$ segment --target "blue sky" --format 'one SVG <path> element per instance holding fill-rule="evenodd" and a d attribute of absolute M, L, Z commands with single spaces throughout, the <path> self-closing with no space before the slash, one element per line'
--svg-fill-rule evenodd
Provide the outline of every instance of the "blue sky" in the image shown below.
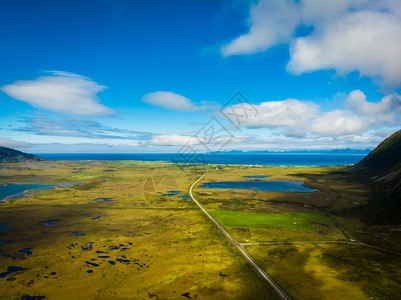
<path fill-rule="evenodd" d="M 0 144 L 33 153 L 70 152 L 176 152 L 186 146 L 202 151 L 211 150 L 284 150 L 295 149 L 372 148 L 401 126 L 401 3 L 396 0 L 351 0 L 329 1 L 307 0 L 223 1 L 16 1 L 0 1 L 0 67 L 0 100 L 2 104 L 0 124 Z M 252 111 L 237 124 L 230 122 L 227 112 L 240 112 L 245 107 Z M 216 131 L 213 140 L 205 134 L 208 125 Z M 245 97 L 230 100 L 238 91 Z"/>

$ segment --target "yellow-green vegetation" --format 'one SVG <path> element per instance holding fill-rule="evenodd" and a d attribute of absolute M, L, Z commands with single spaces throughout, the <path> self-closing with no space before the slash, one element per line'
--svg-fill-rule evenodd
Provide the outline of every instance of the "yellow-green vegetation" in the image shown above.
<path fill-rule="evenodd" d="M 383 251 L 400 249 L 401 231 L 397 226 L 369 226 L 354 215 L 348 215 L 343 211 L 368 202 L 368 188 L 348 176 L 345 167 L 289 167 L 214 165 L 177 166 L 173 164 L 124 161 L 95 161 L 90 162 L 37 162 L 0 165 L 0 184 L 21 183 L 80 183 L 71 187 L 29 192 L 22 197 L 0 203 L 0 294 L 3 298 L 14 299 L 27 295 L 44 296 L 49 299 L 83 298 L 118 299 L 267 299 L 277 299 L 276 295 L 265 281 L 260 278 L 222 234 L 202 213 L 188 195 L 189 186 L 203 174 L 208 173 L 194 188 L 193 195 L 226 229 L 273 278 L 293 299 L 325 299 L 368 298 L 399 299 L 401 291 L 400 256 Z M 242 180 L 298 180 L 319 191 L 311 192 L 276 192 L 249 190 L 199 188 L 205 182 Z M 383 248 L 379 250 L 357 244 L 354 239 Z M 245 176 L 268 175 L 272 177 L 250 179 Z"/>
<path fill-rule="evenodd" d="M 193 299 L 277 299 L 273 291 L 256 274 L 252 269 L 186 196 L 190 184 L 198 177 L 197 170 L 191 167 L 185 170 L 185 174 L 172 164 L 132 162 L 111 162 L 51 163 L 2 165 L 0 183 L 37 183 L 39 177 L 41 183 L 84 182 L 73 187 L 33 192 L 25 197 L 7 201 L 0 205 L 0 225 L 7 224 L 8 230 L 0 231 L 0 298 L 15 299 L 24 296 L 44 296 L 48 299 L 184 299 L 189 296 Z M 176 196 L 165 196 L 170 191 L 180 191 Z"/>
<path fill-rule="evenodd" d="M 401 262 L 398 256 L 380 252 L 369 248 L 356 245 L 310 244 L 292 244 L 290 245 L 256 245 L 246 246 L 247 250 L 252 256 L 273 278 L 277 282 L 285 289 L 289 296 L 296 299 L 401 299 L 401 278 L 400 274 Z"/>
<path fill-rule="evenodd" d="M 356 217 L 343 215 L 342 210 L 366 204 L 369 196 L 369 188 L 348 175 L 347 167 L 258 167 L 242 166 L 237 168 L 228 167 L 222 172 L 213 172 L 204 177 L 203 182 L 248 180 L 243 176 L 256 175 L 270 175 L 271 177 L 256 180 L 299 180 L 320 191 L 307 193 L 289 192 L 275 192 L 248 190 L 199 188 L 199 184 L 195 194 L 197 198 L 237 241 L 245 244 L 245 248 L 258 263 L 293 299 L 347 299 L 351 298 L 362 299 L 399 299 L 401 291 L 400 255 L 385 252 L 386 249 L 397 250 L 401 239 L 399 226 L 369 226 Z M 379 250 L 360 245 L 353 240 L 356 239 L 384 248 Z"/>

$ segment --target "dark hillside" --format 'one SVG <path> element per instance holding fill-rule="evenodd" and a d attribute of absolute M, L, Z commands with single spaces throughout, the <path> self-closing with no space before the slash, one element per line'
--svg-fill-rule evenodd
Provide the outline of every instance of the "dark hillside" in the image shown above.
<path fill-rule="evenodd" d="M 378 176 L 383 175 L 388 175 L 392 173 L 400 173 L 401 169 L 401 129 L 386 139 L 381 143 L 372 151 L 360 162 L 354 166 L 354 171 L 358 172 L 363 172 L 368 175 L 374 175 Z"/>
<path fill-rule="evenodd" d="M 370 190 L 370 200 L 368 205 L 353 209 L 362 215 L 362 219 L 367 222 L 373 224 L 401 224 L 401 129 L 386 139 L 380 144 L 367 156 L 360 162 L 350 168 L 352 176 L 360 181 L 364 181 Z"/>
<path fill-rule="evenodd" d="M 15 163 L 29 161 L 45 161 L 45 159 L 43 159 L 34 155 L 24 153 L 20 151 L 5 147 L 0 146 L 0 163 Z"/>

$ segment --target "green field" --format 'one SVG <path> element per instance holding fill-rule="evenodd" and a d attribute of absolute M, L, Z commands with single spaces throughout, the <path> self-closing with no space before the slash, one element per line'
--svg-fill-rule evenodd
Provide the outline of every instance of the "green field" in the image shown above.
<path fill-rule="evenodd" d="M 322 224 L 322 226 L 333 226 L 332 221 L 325 216 L 323 212 L 288 212 L 280 214 L 257 213 L 247 212 L 216 211 L 215 211 L 210 211 L 210 214 L 223 224 L 223 225 L 231 227 L 260 228 L 276 228 L 293 229 L 314 230 L 313 222 Z"/>

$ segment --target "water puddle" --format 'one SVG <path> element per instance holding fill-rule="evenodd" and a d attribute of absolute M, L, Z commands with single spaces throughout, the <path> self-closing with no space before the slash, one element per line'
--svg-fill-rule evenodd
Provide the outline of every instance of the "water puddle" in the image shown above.
<path fill-rule="evenodd" d="M 104 202 L 112 202 L 113 200 L 113 198 L 97 198 L 95 199 L 92 200 L 99 203 Z"/>
<path fill-rule="evenodd" d="M 56 226 L 56 225 L 58 222 L 58 220 L 47 220 L 49 221 L 45 221 L 41 223 L 46 227 L 52 227 Z"/>
<path fill-rule="evenodd" d="M 79 231 L 74 231 L 70 233 L 73 235 L 76 236 L 85 236 L 86 234 Z"/>
<path fill-rule="evenodd" d="M 13 273 L 22 272 L 27 271 L 25 270 L 29 270 L 29 268 L 24 268 L 16 266 L 8 266 L 7 271 L 2 273 L 0 273 L 0 278 L 3 278 Z"/>
<path fill-rule="evenodd" d="M 30 250 L 33 248 L 25 248 L 17 251 L 20 253 L 22 253 L 28 256 L 31 256 L 32 255 L 32 251 Z"/>
<path fill-rule="evenodd" d="M 99 267 L 100 265 L 96 263 L 88 262 L 90 261 L 85 261 L 86 264 L 96 267 Z"/>
<path fill-rule="evenodd" d="M 0 247 L 3 246 L 16 242 L 13 240 L 0 240 Z"/>
<path fill-rule="evenodd" d="M 3 223 L 1 224 L 0 225 L 0 231 L 4 231 L 9 230 L 12 228 L 8 227 L 8 223 Z"/>
<path fill-rule="evenodd" d="M 66 188 L 75 185 L 83 183 L 60 183 L 58 184 L 10 184 L 0 185 L 0 200 L 11 200 L 28 196 L 30 194 L 26 191 L 35 190 L 48 190 L 56 188 Z M 0 203 L 6 203 L 2 201 Z"/>

